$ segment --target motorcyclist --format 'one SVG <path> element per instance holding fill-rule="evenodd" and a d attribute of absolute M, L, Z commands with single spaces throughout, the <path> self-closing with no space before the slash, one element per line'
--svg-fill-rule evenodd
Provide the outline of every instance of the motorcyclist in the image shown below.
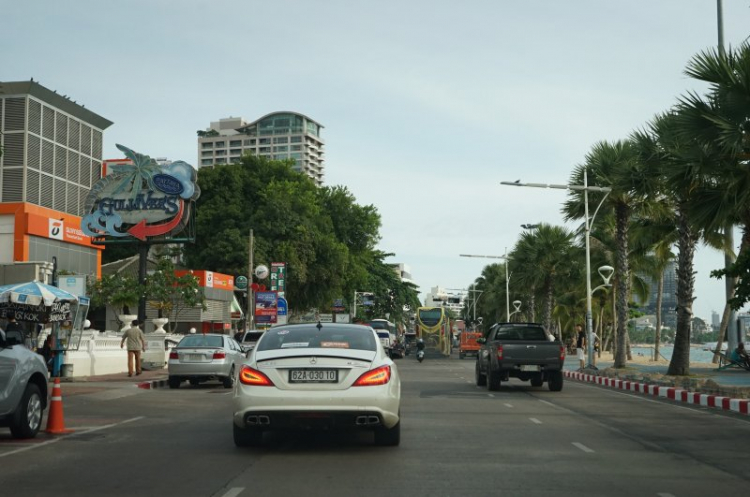
<path fill-rule="evenodd" d="M 418 352 L 419 351 L 424 350 L 425 346 L 424 341 L 421 337 L 417 342 L 416 347 Z"/>

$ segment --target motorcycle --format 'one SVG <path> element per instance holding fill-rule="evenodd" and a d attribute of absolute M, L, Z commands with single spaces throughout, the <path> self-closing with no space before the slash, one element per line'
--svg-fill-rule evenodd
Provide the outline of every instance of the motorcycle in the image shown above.
<path fill-rule="evenodd" d="M 417 351 L 417 360 L 421 363 L 424 359 L 424 351 L 425 350 L 421 349 Z"/>

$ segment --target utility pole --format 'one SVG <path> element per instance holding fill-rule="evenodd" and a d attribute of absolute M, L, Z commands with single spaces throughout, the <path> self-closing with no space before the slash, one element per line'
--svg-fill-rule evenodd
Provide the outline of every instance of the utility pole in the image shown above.
<path fill-rule="evenodd" d="M 253 260 L 254 244 L 253 231 L 251 228 L 249 236 L 249 258 L 248 273 L 247 304 L 246 320 L 247 322 L 247 329 L 254 329 L 254 291 L 252 287 L 253 281 Z"/>

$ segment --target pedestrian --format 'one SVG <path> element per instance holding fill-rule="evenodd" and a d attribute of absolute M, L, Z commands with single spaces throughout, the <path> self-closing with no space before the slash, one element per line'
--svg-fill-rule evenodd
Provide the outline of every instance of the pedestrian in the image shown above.
<path fill-rule="evenodd" d="M 585 367 L 585 354 L 584 350 L 586 345 L 586 338 L 585 333 L 581 324 L 578 324 L 575 326 L 576 330 L 576 353 L 579 360 L 580 368 L 582 371 Z"/>
<path fill-rule="evenodd" d="M 53 361 L 56 354 L 54 347 L 54 337 L 52 334 L 48 334 L 42 347 L 39 352 L 43 357 L 47 366 L 48 372 L 51 373 L 53 368 Z"/>
<path fill-rule="evenodd" d="M 141 353 L 146 351 L 146 346 L 145 337 L 139 326 L 140 324 L 138 320 L 134 320 L 131 327 L 123 333 L 121 344 L 122 349 L 127 340 L 128 362 L 128 376 L 132 377 L 135 368 L 135 375 L 140 375 L 142 373 L 141 364 Z"/>

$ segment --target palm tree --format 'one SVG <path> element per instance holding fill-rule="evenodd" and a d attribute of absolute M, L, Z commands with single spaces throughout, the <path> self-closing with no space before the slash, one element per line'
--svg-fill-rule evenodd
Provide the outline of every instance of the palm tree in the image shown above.
<path fill-rule="evenodd" d="M 617 335 L 614 368 L 626 367 L 626 353 L 628 310 L 628 301 L 630 294 L 630 273 L 628 241 L 628 230 L 633 212 L 639 212 L 648 196 L 649 185 L 644 165 L 639 162 L 631 141 L 619 141 L 614 143 L 602 142 L 595 145 L 586 157 L 585 164 L 577 166 L 571 176 L 570 184 L 583 185 L 584 175 L 588 171 L 588 184 L 612 188 L 611 192 L 603 198 L 601 193 L 593 192 L 589 194 L 589 200 L 596 202 L 601 201 L 605 213 L 609 211 L 614 213 L 616 250 L 615 267 L 616 283 Z M 571 190 L 563 209 L 567 220 L 582 219 L 585 215 L 584 192 L 580 190 Z"/>
<path fill-rule="evenodd" d="M 533 271 L 532 276 L 526 276 L 527 281 L 538 282 L 543 298 L 543 324 L 547 330 L 552 330 L 552 312 L 554 307 L 556 284 L 569 276 L 571 269 L 570 261 L 574 258 L 573 233 L 564 227 L 542 224 L 532 232 L 524 232 L 513 251 L 518 260 L 512 258 L 514 265 L 520 267 L 519 260 L 527 261 L 523 266 L 525 271 Z"/>

